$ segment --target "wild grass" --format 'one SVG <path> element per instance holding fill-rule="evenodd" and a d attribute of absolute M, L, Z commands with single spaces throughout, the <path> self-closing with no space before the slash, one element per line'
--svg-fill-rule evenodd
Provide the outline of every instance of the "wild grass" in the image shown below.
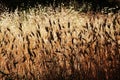
<path fill-rule="evenodd" d="M 14 13 L 6 13 L 6 12 L 0 15 L 0 79 L 5 80 L 89 80 L 119 80 L 120 78 L 119 73 L 120 75 L 120 14 L 119 12 L 114 14 L 112 13 L 106 14 L 98 13 L 94 14 L 90 13 L 80 13 L 76 11 L 70 9 L 66 9 L 62 8 L 60 13 L 58 10 L 54 11 L 51 9 L 42 9 L 38 8 L 40 9 L 31 9 L 27 12 L 23 11 L 18 13 L 17 9 Z"/>

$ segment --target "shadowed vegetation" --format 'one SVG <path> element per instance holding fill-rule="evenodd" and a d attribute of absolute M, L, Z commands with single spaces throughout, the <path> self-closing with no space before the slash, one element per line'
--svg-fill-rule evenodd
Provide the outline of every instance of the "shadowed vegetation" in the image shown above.
<path fill-rule="evenodd" d="M 73 9 L 80 10 L 78 9 L 83 8 L 83 6 L 85 7 L 83 11 L 87 11 L 89 10 L 88 7 L 90 7 L 90 10 L 97 11 L 101 11 L 101 9 L 105 8 L 103 7 L 116 8 L 116 6 L 118 10 L 120 6 L 120 1 L 118 0 L 1 0 L 0 3 L 1 4 L 5 5 L 8 9 L 9 11 L 13 11 L 17 8 L 20 10 L 28 9 L 28 8 L 36 6 L 34 5 L 38 5 L 38 4 L 46 7 L 47 6 L 52 6 L 53 8 L 54 9 L 59 7 L 61 8 L 63 6 L 69 7 L 71 6 L 75 8 Z"/>

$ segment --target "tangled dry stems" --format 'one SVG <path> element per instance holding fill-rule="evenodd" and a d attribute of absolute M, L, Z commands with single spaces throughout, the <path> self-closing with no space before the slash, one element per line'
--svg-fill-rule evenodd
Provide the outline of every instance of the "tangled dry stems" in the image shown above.
<path fill-rule="evenodd" d="M 54 12 L 49 10 L 48 12 L 41 11 L 35 12 L 31 10 L 30 13 L 21 12 L 21 13 L 17 12 L 10 14 L 5 13 L 0 16 L 2 16 L 0 20 L 0 79 L 6 80 L 7 79 L 19 80 L 23 79 L 32 80 L 89 80 L 87 79 L 94 80 L 114 80 L 112 79 L 119 80 L 120 78 L 119 76 L 120 66 L 120 13 L 112 14 L 113 13 L 107 14 L 102 14 L 98 13 L 94 15 L 95 14 L 89 14 L 79 13 L 75 11 L 71 10 L 64 9 L 63 8 L 61 12 Z"/>

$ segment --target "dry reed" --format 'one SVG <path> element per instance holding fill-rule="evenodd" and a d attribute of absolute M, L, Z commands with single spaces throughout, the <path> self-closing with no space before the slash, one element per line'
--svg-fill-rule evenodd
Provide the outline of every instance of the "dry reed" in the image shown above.
<path fill-rule="evenodd" d="M 37 10 L 31 9 L 29 13 L 24 12 L 19 12 L 17 11 L 13 13 L 7 13 L 1 14 L 0 21 L 0 79 L 5 80 L 10 80 L 8 79 L 15 80 L 70 80 L 114 80 L 112 79 L 119 80 L 120 78 L 119 74 L 120 70 L 120 13 L 113 14 L 111 13 L 107 14 L 103 14 L 99 13 L 94 14 L 86 13 L 88 14 L 83 13 L 79 13 L 73 10 L 66 9 L 62 9 L 61 12 L 56 12 L 48 10 L 49 11 Z"/>

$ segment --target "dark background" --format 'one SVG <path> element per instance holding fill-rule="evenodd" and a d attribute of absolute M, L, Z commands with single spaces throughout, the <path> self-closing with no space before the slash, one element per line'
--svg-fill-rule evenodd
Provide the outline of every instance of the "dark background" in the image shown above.
<path fill-rule="evenodd" d="M 92 8 L 92 10 L 96 11 L 100 10 L 105 7 L 116 7 L 116 6 L 120 7 L 120 0 L 1 0 L 0 3 L 0 5 L 5 6 L 1 8 L 5 9 L 4 8 L 4 7 L 8 7 L 6 8 L 10 11 L 14 11 L 16 8 L 21 9 L 26 9 L 31 7 L 35 7 L 34 6 L 39 4 L 43 6 L 51 6 L 55 9 L 57 7 L 62 5 L 63 3 L 65 7 L 66 6 L 71 6 L 69 5 L 74 6 L 75 10 L 76 9 L 80 8 L 83 4 L 87 4 L 90 3 Z"/>

